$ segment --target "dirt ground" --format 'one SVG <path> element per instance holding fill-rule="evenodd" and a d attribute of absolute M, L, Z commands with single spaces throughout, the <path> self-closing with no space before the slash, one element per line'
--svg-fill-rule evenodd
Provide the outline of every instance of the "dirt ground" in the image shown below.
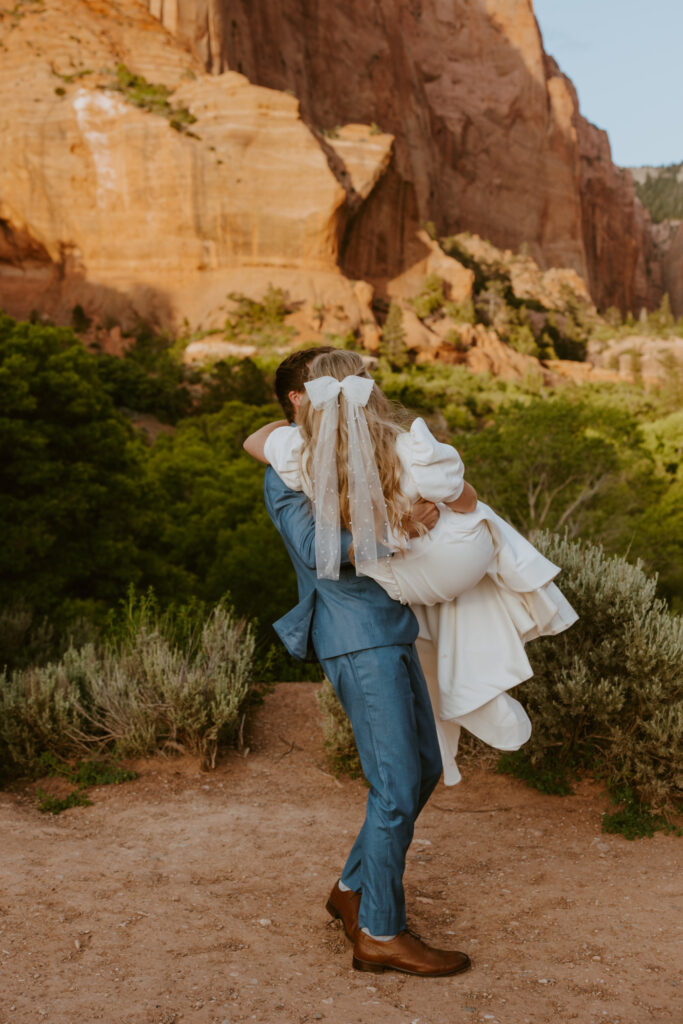
<path fill-rule="evenodd" d="M 582 784 L 574 797 L 546 797 L 511 779 L 481 768 L 465 769 L 463 783 L 450 790 L 440 784 L 418 822 L 405 873 L 410 924 L 429 941 L 469 952 L 474 969 L 451 979 L 421 979 L 392 973 L 369 975 L 351 969 L 351 949 L 338 924 L 327 917 L 323 906 L 362 818 L 366 791 L 361 781 L 337 781 L 326 773 L 312 684 L 281 684 L 254 721 L 248 756 L 230 755 L 214 773 L 201 773 L 190 759 L 144 761 L 137 781 L 92 791 L 93 806 L 72 809 L 57 817 L 39 814 L 29 793 L 0 793 L 0 1023 L 90 1024 L 99 1021 L 121 1024 L 224 1024 L 300 1024 L 311 1021 L 393 1024 L 535 1024 L 559 1022 L 640 1024 L 683 1020 L 677 928 L 681 921 L 680 840 L 662 835 L 634 842 L 600 833 L 600 815 L 606 802 L 597 785 Z"/>

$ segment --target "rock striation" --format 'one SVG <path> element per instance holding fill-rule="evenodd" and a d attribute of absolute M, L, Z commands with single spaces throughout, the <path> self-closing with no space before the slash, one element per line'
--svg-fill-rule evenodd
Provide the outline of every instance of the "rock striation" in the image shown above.
<path fill-rule="evenodd" d="M 567 266 L 584 278 L 597 305 L 635 309 L 658 302 L 661 285 L 646 213 L 637 201 L 631 176 L 612 165 L 607 135 L 581 117 L 574 87 L 544 50 L 531 0 L 347 0 L 345 4 L 292 0 L 147 0 L 150 9 L 213 74 L 234 68 L 254 82 L 295 93 L 306 122 L 325 129 L 352 122 L 375 123 L 395 137 L 395 156 L 389 171 L 346 229 L 342 261 L 349 275 L 376 279 L 395 276 L 420 257 L 413 244 L 415 229 L 431 219 L 440 234 L 471 230 L 502 248 L 518 249 L 523 243 L 541 267 Z"/>
<path fill-rule="evenodd" d="M 608 305 L 636 308 L 657 299 L 659 256 L 652 254 L 648 217 L 633 196 L 632 180 L 612 166 L 607 137 L 581 118 L 574 88 L 544 51 L 530 0 L 348 0 L 347 4 L 261 0 L 47 0 L 0 11 L 0 306 L 18 317 L 37 311 L 67 323 L 78 303 L 102 325 L 117 319 L 124 327 L 141 318 L 171 330 L 220 327 L 233 291 L 261 299 L 269 283 L 288 292 L 298 342 L 352 331 L 370 351 L 380 342 L 377 320 L 391 298 L 401 301 L 416 349 L 458 361 L 460 352 L 415 317 L 407 300 L 419 292 L 425 276 L 437 274 L 450 302 L 466 302 L 472 293 L 474 273 L 431 239 L 465 229 L 480 256 L 490 238 L 504 253 L 514 291 L 551 308 L 568 289 L 582 301 Z M 663 273 L 676 303 L 681 295 L 683 234 L 668 249 Z M 462 340 L 463 346 L 488 352 L 492 367 L 501 354 L 484 335 Z M 196 359 L 208 358 L 213 341 L 197 348 Z M 420 229 L 430 219 L 435 231 Z"/>
<path fill-rule="evenodd" d="M 319 140 L 300 118 L 298 101 L 287 93 L 252 84 L 236 71 L 212 77 L 136 0 L 51 0 L 50 4 L 23 8 L 20 16 L 1 18 L 0 117 L 0 302 L 7 311 L 24 317 L 33 309 L 68 322 L 73 305 L 80 304 L 92 315 L 129 321 L 139 316 L 165 327 L 221 321 L 227 292 L 263 293 L 268 282 L 294 290 L 303 301 L 354 305 L 353 285 L 339 271 L 339 248 L 348 214 L 350 193 L 362 201 L 391 158 L 392 137 L 351 128 L 339 139 L 336 172 Z M 164 108 L 146 88 L 122 89 L 116 70 L 119 65 L 170 91 Z M 183 131 L 173 126 L 173 110 L 180 111 L 191 126 Z"/>
<path fill-rule="evenodd" d="M 667 226 L 671 228 L 670 234 L 663 249 L 662 258 L 662 267 L 663 289 L 669 296 L 672 312 L 677 317 L 683 316 L 683 220 L 677 223 L 669 222 Z"/>

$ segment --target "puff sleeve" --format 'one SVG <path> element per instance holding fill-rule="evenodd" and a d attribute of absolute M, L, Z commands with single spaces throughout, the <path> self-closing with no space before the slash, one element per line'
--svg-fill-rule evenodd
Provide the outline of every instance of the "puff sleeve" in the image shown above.
<path fill-rule="evenodd" d="M 303 490 L 299 457 L 302 444 L 302 436 L 300 430 L 294 426 L 282 426 L 272 431 L 267 438 L 264 445 L 264 456 L 286 486 L 292 490 L 299 491 Z"/>
<path fill-rule="evenodd" d="M 463 491 L 464 483 L 464 464 L 455 447 L 436 441 L 422 418 L 417 418 L 413 423 L 410 430 L 397 438 L 396 447 L 404 472 L 414 484 L 419 496 L 432 502 L 448 502 L 457 500 Z"/>

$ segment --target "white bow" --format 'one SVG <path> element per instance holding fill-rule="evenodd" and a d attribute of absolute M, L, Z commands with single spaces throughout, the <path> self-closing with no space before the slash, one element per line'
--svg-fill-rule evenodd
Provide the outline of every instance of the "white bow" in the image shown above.
<path fill-rule="evenodd" d="M 339 579 L 340 565 L 340 517 L 336 453 L 340 392 L 345 401 L 348 447 L 349 508 L 356 570 L 358 574 L 370 575 L 380 558 L 388 557 L 394 547 L 373 446 L 365 416 L 360 410 L 367 404 L 374 386 L 373 379 L 351 374 L 341 381 L 331 376 L 324 376 L 304 383 L 312 405 L 323 412 L 313 460 L 313 480 L 316 535 L 315 539 L 317 578 Z"/>

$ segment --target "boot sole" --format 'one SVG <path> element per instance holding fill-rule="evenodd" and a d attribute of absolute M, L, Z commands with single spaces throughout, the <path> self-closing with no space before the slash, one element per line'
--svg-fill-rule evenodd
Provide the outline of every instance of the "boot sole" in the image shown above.
<path fill-rule="evenodd" d="M 382 973 L 388 971 L 395 971 L 415 976 L 426 977 L 440 977 L 449 976 L 466 971 L 471 967 L 471 960 L 460 967 L 446 971 L 436 972 L 425 972 L 413 970 L 394 965 L 375 963 L 363 961 L 354 956 L 352 960 L 352 964 L 353 968 L 359 971 L 373 973 Z"/>

